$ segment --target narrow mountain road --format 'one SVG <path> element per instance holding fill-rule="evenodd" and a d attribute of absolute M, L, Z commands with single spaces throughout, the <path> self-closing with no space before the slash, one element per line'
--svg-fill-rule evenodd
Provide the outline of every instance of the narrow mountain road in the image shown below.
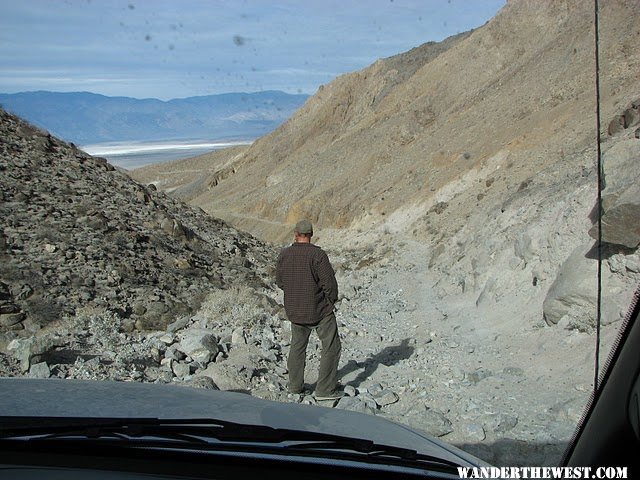
<path fill-rule="evenodd" d="M 337 314 L 343 345 L 339 375 L 351 398 L 339 403 L 337 407 L 377 414 L 421 430 L 469 450 L 490 462 L 505 464 L 514 452 L 520 452 L 533 464 L 552 464 L 558 461 L 574 429 L 590 391 L 590 352 L 582 347 L 587 334 L 577 333 L 558 335 L 541 324 L 511 321 L 511 330 L 505 330 L 505 308 L 494 310 L 496 328 L 491 328 L 491 319 L 475 305 L 476 294 L 471 293 L 441 297 L 440 282 L 428 268 L 429 251 L 425 245 L 409 239 L 394 239 L 393 243 L 358 252 L 329 251 L 339 264 L 338 275 L 342 298 Z M 307 367 L 308 383 L 313 386 L 320 356 L 320 343 L 312 336 Z M 584 367 L 567 372 L 566 351 L 572 348 Z M 310 398 L 292 398 L 287 401 L 314 401 Z M 375 400 L 385 397 L 377 406 Z"/>

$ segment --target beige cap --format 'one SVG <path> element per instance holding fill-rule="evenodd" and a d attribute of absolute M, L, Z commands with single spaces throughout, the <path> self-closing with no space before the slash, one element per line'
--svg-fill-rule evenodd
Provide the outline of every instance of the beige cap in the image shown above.
<path fill-rule="evenodd" d="M 294 231 L 301 234 L 313 234 L 313 228 L 311 223 L 307 220 L 301 220 L 296 223 Z"/>

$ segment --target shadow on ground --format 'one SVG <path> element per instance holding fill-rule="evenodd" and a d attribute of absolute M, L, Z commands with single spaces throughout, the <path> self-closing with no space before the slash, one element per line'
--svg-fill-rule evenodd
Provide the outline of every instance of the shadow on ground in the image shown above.
<path fill-rule="evenodd" d="M 402 340 L 399 345 L 395 345 L 386 347 L 378 353 L 371 356 L 361 362 L 351 360 L 338 370 L 338 379 L 341 379 L 351 373 L 359 370 L 364 369 L 355 379 L 345 383 L 354 387 L 359 387 L 365 380 L 373 375 L 379 365 L 392 366 L 400 361 L 410 358 L 414 351 L 414 347 L 409 345 L 409 338 Z"/>

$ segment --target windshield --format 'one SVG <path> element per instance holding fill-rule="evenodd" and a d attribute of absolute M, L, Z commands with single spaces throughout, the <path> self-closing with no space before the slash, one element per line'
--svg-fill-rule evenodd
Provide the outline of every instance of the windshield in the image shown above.
<path fill-rule="evenodd" d="M 0 29 L 2 155 L 0 161 L 0 376 L 168 384 L 246 394 L 284 404 L 309 404 L 386 419 L 425 433 L 495 465 L 557 465 L 594 388 L 597 367 L 607 356 L 640 278 L 639 232 L 640 60 L 637 43 L 640 21 L 635 1 L 613 0 L 600 5 L 597 37 L 592 3 L 578 0 L 539 1 L 256 1 L 234 2 L 166 1 L 1 1 Z M 314 429 L 295 410 L 300 428 Z"/>

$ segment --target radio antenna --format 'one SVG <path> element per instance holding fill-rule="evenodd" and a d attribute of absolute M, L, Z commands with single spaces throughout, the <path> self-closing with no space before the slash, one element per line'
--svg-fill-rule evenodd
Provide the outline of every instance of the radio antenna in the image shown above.
<path fill-rule="evenodd" d="M 596 311 L 596 335 L 595 358 L 594 387 L 594 398 L 597 393 L 599 385 L 599 366 L 601 327 L 602 278 L 602 172 L 601 137 L 600 87 L 599 44 L 599 4 L 598 0 L 594 1 L 595 60 L 596 113 L 597 153 L 597 259 L 597 288 Z"/>

